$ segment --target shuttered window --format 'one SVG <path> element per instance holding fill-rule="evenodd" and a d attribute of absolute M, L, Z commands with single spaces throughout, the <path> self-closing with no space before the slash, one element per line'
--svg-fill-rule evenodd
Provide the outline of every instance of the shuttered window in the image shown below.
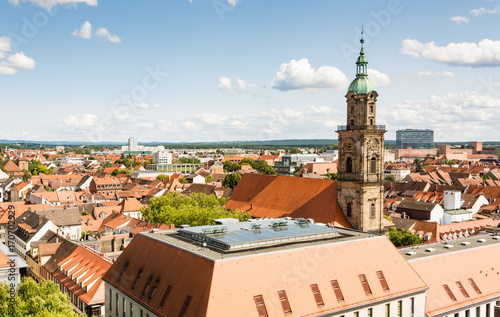
<path fill-rule="evenodd" d="M 331 283 L 336 297 L 338 302 L 340 302 L 344 301 L 344 298 L 338 282 L 338 280 L 332 280 Z"/>
<path fill-rule="evenodd" d="M 117 280 L 117 282 L 120 282 L 123 277 L 125 273 L 127 268 L 128 268 L 129 263 L 127 261 L 123 267 L 119 277 Z"/>
<path fill-rule="evenodd" d="M 462 293 L 465 298 L 469 298 L 470 297 L 468 293 L 465 289 L 460 281 L 457 281 L 456 284 Z"/>
<path fill-rule="evenodd" d="M 282 291 L 278 291 L 278 294 L 279 298 L 283 311 L 285 315 L 289 314 L 293 313 L 292 312 L 285 290 L 280 290 Z"/>
<path fill-rule="evenodd" d="M 155 283 L 154 283 L 150 292 L 147 298 L 147 299 L 149 302 L 154 295 L 159 284 L 160 280 L 158 279 L 156 279 Z"/>
<path fill-rule="evenodd" d="M 448 295 L 452 301 L 456 301 L 456 298 L 447 284 L 444 284 L 443 287 Z"/>
<path fill-rule="evenodd" d="M 182 308 L 180 312 L 178 317 L 183 317 L 185 314 L 192 299 L 192 297 L 188 295 L 186 298 Z"/>
<path fill-rule="evenodd" d="M 256 304 L 256 307 L 258 312 L 258 316 L 261 317 L 268 317 L 268 315 L 266 307 L 262 295 L 258 295 L 253 297 Z"/>
<path fill-rule="evenodd" d="M 318 307 L 324 306 L 324 304 L 321 293 L 320 292 L 317 284 L 312 284 L 311 286 L 310 284 L 312 291 L 313 295 L 315 299 L 316 303 Z"/>
<path fill-rule="evenodd" d="M 164 306 L 165 302 L 171 291 L 172 287 L 173 286 L 169 285 L 168 286 L 160 302 L 159 307 L 160 308 L 162 308 Z"/>
<path fill-rule="evenodd" d="M 131 288 L 133 291 L 137 285 L 137 284 L 143 273 L 142 269 L 141 271 L 139 271 L 133 284 Z"/>
<path fill-rule="evenodd" d="M 360 274 L 359 277 L 361 282 L 366 295 L 371 295 L 372 293 L 371 289 L 367 281 L 365 274 Z"/>
<path fill-rule="evenodd" d="M 383 271 L 377 271 L 377 275 L 381 284 L 383 290 L 385 291 L 389 291 L 389 287 L 385 278 Z"/>
<path fill-rule="evenodd" d="M 149 288 L 151 284 L 153 277 L 154 276 L 150 276 L 140 295 L 141 297 L 141 298 L 145 295 Z"/>

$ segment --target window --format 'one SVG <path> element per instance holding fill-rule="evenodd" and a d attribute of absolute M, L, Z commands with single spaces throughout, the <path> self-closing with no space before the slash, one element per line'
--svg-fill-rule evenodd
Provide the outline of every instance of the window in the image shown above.
<path fill-rule="evenodd" d="M 375 218 L 376 216 L 376 211 L 375 204 L 372 203 L 370 207 L 370 218 Z"/>
<path fill-rule="evenodd" d="M 266 308 L 262 295 L 258 295 L 253 297 L 256 304 L 256 307 L 258 312 L 258 316 L 261 317 L 268 317 L 267 309 Z"/>
<path fill-rule="evenodd" d="M 285 290 L 281 290 L 283 291 L 278 291 L 278 294 L 279 298 L 283 311 L 285 315 L 293 313 L 292 312 L 286 293 Z"/>
<path fill-rule="evenodd" d="M 461 282 L 459 281 L 457 281 L 456 284 L 464 296 L 465 298 L 469 298 L 469 296 L 467 292 L 464 288 Z"/>
<path fill-rule="evenodd" d="M 116 314 L 118 317 L 119 313 L 119 304 L 118 293 L 115 293 L 116 305 Z"/>
<path fill-rule="evenodd" d="M 130 317 L 133 317 L 133 304 L 131 300 L 130 305 Z"/>
<path fill-rule="evenodd" d="M 466 310 L 465 313 L 465 317 L 470 317 L 470 310 Z"/>
<path fill-rule="evenodd" d="M 359 317 L 359 312 L 354 312 L 354 317 Z"/>
<path fill-rule="evenodd" d="M 126 306 L 125 297 L 123 297 L 122 300 L 123 313 L 123 317 L 127 316 L 126 315 Z"/>
<path fill-rule="evenodd" d="M 143 273 L 143 272 L 144 271 L 140 270 L 137 275 L 135 280 L 131 288 L 133 290 L 134 290 L 137 284 Z"/>
<path fill-rule="evenodd" d="M 359 277 L 361 282 L 366 295 L 371 295 L 372 293 L 371 289 L 366 279 L 366 278 L 365 274 L 360 274 Z"/>
<path fill-rule="evenodd" d="M 375 173 L 377 172 L 377 162 L 375 157 L 372 157 L 370 161 L 370 173 L 374 174 Z"/>
<path fill-rule="evenodd" d="M 119 282 L 120 282 L 122 278 L 125 273 L 125 272 L 128 267 L 129 263 L 127 262 L 126 262 L 122 269 L 122 270 L 118 279 L 116 280 Z"/>
<path fill-rule="evenodd" d="M 414 305 L 415 303 L 414 298 L 413 296 L 410 300 L 410 305 L 411 313 L 413 316 L 414 312 Z"/>
<path fill-rule="evenodd" d="M 456 301 L 456 298 L 449 287 L 448 286 L 447 284 L 444 284 L 443 287 L 448 295 L 452 301 Z"/>
<path fill-rule="evenodd" d="M 159 278 L 157 278 L 147 298 L 148 301 L 150 301 L 152 297 L 155 293 L 157 288 L 160 281 Z"/>
<path fill-rule="evenodd" d="M 370 125 L 373 125 L 373 119 L 370 119 Z"/>
<path fill-rule="evenodd" d="M 490 317 L 490 305 L 489 302 L 486 306 L 486 317 Z"/>
<path fill-rule="evenodd" d="M 352 119 L 351 118 L 350 125 L 354 125 L 354 119 Z"/>
<path fill-rule="evenodd" d="M 390 305 L 389 303 L 385 305 L 385 317 L 390 317 Z"/>
<path fill-rule="evenodd" d="M 370 108 L 370 114 L 373 114 L 374 108 L 371 104 L 369 110 Z"/>
<path fill-rule="evenodd" d="M 167 298 L 171 291 L 172 287 L 173 286 L 169 285 L 168 286 L 160 302 L 159 307 L 160 308 L 162 308 L 164 305 Z"/>
<path fill-rule="evenodd" d="M 350 157 L 348 157 L 346 161 L 346 172 L 348 173 L 352 173 L 352 158 Z"/>
<path fill-rule="evenodd" d="M 112 289 L 109 289 L 110 304 L 109 305 L 111 313 L 112 311 Z"/>
<path fill-rule="evenodd" d="M 148 280 L 142 291 L 140 296 L 142 297 L 140 298 L 144 297 L 144 296 L 148 290 L 151 284 L 153 277 L 154 276 L 150 276 L 148 279 Z"/>
<path fill-rule="evenodd" d="M 482 307 L 478 306 L 476 308 L 476 316 L 481 316 L 481 308 Z"/>
<path fill-rule="evenodd" d="M 459 313 L 455 313 L 454 316 L 455 317 L 459 317 Z"/>
<path fill-rule="evenodd" d="M 471 285 L 476 292 L 476 293 L 480 295 L 481 293 L 482 295 L 482 293 L 472 278 L 469 278 L 468 280 Z"/>
<path fill-rule="evenodd" d="M 373 309 L 372 308 L 368 308 L 367 315 L 369 317 L 373 317 Z"/>
<path fill-rule="evenodd" d="M 140 317 L 145 317 L 143 315 L 143 311 L 141 308 L 140 313 Z"/>
<path fill-rule="evenodd" d="M 353 114 L 354 114 L 354 108 L 352 105 L 350 108 L 350 113 Z"/>
<path fill-rule="evenodd" d="M 314 284 L 310 285 L 311 289 L 317 305 L 319 307 L 324 306 L 324 304 L 321 293 L 320 292 L 317 284 Z"/>
<path fill-rule="evenodd" d="M 332 280 L 331 283 L 336 297 L 338 302 L 340 302 L 344 301 L 344 298 L 338 282 L 338 280 Z"/>
<path fill-rule="evenodd" d="M 398 317 L 401 317 L 402 315 L 403 310 L 402 307 L 402 300 L 399 300 L 398 303 Z"/>
<path fill-rule="evenodd" d="M 351 203 L 348 203 L 347 206 L 347 212 L 346 210 L 347 217 L 351 217 L 352 215 L 352 207 Z"/>
<path fill-rule="evenodd" d="M 383 271 L 377 271 L 377 275 L 381 284 L 383 290 L 385 291 L 389 291 L 389 287 L 385 278 Z M 372 206 L 374 206 L 373 203 Z"/>
<path fill-rule="evenodd" d="M 183 317 L 185 314 L 192 299 L 192 297 L 188 295 L 186 298 L 182 308 L 179 314 L 179 317 Z"/>

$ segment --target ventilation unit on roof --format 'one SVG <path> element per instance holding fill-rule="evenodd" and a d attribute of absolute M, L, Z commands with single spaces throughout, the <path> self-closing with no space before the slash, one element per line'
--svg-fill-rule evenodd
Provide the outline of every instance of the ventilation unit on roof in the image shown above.
<path fill-rule="evenodd" d="M 465 241 L 460 244 L 466 246 L 471 244 L 471 242 L 467 241 Z"/>
<path fill-rule="evenodd" d="M 412 256 L 417 254 L 417 252 L 413 251 L 408 251 L 410 252 L 406 252 L 406 255 Z"/>
<path fill-rule="evenodd" d="M 453 245 L 447 244 L 443 246 L 445 247 L 443 248 L 449 249 L 453 248 Z"/>
<path fill-rule="evenodd" d="M 429 252 L 434 252 L 435 250 L 435 248 L 428 248 L 424 251 Z"/>
<path fill-rule="evenodd" d="M 271 226 L 274 228 L 287 226 L 287 221 L 275 221 L 277 222 L 272 222 Z"/>
<path fill-rule="evenodd" d="M 481 242 L 480 243 L 488 241 L 485 239 L 478 239 L 477 242 Z"/>
<path fill-rule="evenodd" d="M 261 224 L 251 224 L 251 228 L 249 229 L 253 230 L 257 230 L 261 229 Z"/>
<path fill-rule="evenodd" d="M 493 236 L 492 238 L 495 240 L 500 240 L 500 236 Z"/>

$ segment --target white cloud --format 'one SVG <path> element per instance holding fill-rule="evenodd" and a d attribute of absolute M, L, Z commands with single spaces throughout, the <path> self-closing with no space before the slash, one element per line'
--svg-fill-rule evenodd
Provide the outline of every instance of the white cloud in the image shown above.
<path fill-rule="evenodd" d="M 156 103 L 151 106 L 154 108 L 160 108 L 161 106 L 157 103 Z"/>
<path fill-rule="evenodd" d="M 97 6 L 98 4 L 97 0 L 9 0 L 9 3 L 13 4 L 17 6 L 18 5 L 22 2 L 29 2 L 35 5 L 46 9 L 50 11 L 55 6 L 59 5 L 67 7 L 76 7 L 77 4 L 82 3 L 86 4 L 90 6 Z"/>
<path fill-rule="evenodd" d="M 81 27 L 73 32 L 72 35 L 78 37 L 86 39 L 90 39 L 92 36 L 92 27 L 90 23 L 91 22 L 85 21 Z"/>
<path fill-rule="evenodd" d="M 430 79 L 436 77 L 455 77 L 455 73 L 447 71 L 440 72 L 422 71 L 418 71 L 417 74 L 409 75 L 412 77 L 425 80 Z"/>
<path fill-rule="evenodd" d="M 322 66 L 316 70 L 310 64 L 307 58 L 303 58 L 297 61 L 293 59 L 288 63 L 281 64 L 280 69 L 276 74 L 276 76 L 271 84 L 272 87 L 281 91 L 284 91 L 300 89 L 333 89 L 338 90 L 345 89 L 349 82 L 347 77 L 343 72 L 336 68 L 331 66 Z"/>
<path fill-rule="evenodd" d="M 457 23 L 457 24 L 464 23 L 470 23 L 470 19 L 468 17 L 462 16 L 454 16 L 450 18 L 451 21 Z"/>
<path fill-rule="evenodd" d="M 24 70 L 36 68 L 35 67 L 36 64 L 34 59 L 28 57 L 22 52 L 13 53 L 15 54 L 10 53 L 11 49 L 11 42 L 10 38 L 6 37 L 0 37 L 0 74 L 5 75 L 12 75 L 16 74 L 17 70 Z"/>
<path fill-rule="evenodd" d="M 376 87 L 380 87 L 389 85 L 391 81 L 390 82 L 390 78 L 388 75 L 377 70 L 368 68 L 368 75 L 370 79 Z"/>
<path fill-rule="evenodd" d="M 487 9 L 483 7 L 480 8 L 471 10 L 470 13 L 471 14 L 474 16 L 478 16 L 486 14 L 500 14 L 500 7 L 497 7 L 493 9 Z"/>
<path fill-rule="evenodd" d="M 99 28 L 95 33 L 95 35 L 103 40 L 107 40 L 113 43 L 117 43 L 121 42 L 121 40 L 118 36 L 114 35 L 111 35 L 109 31 L 105 28 Z"/>
<path fill-rule="evenodd" d="M 436 140 L 443 141 L 456 141 L 480 139 L 489 140 L 500 133 L 500 127 L 497 123 L 497 119 L 500 115 L 500 98 L 496 96 L 478 94 L 474 91 L 459 93 L 449 93 L 445 95 L 439 96 L 432 95 L 428 98 L 423 100 L 407 101 L 384 108 L 379 109 L 379 122 L 384 122 L 391 123 L 390 130 L 395 130 L 409 128 L 430 128 L 435 130 Z"/>
<path fill-rule="evenodd" d="M 84 114 L 80 117 L 78 117 L 74 115 L 70 115 L 65 118 L 64 122 L 68 127 L 73 128 L 83 129 L 98 128 L 99 126 L 99 120 L 97 116 L 93 114 Z"/>
<path fill-rule="evenodd" d="M 477 43 L 461 42 L 463 43 L 450 43 L 445 46 L 437 46 L 435 42 L 423 43 L 413 39 L 407 39 L 402 41 L 401 53 L 406 54 L 418 59 L 429 59 L 438 62 L 450 65 L 455 65 L 477 67 L 496 66 L 500 66 L 500 41 L 485 39 Z"/>
<path fill-rule="evenodd" d="M 5 36 L 1 36 L 0 39 L 0 59 L 2 59 L 6 57 L 7 53 L 11 51 L 11 41 L 9 37 Z"/>
<path fill-rule="evenodd" d="M 330 107 L 324 106 L 317 107 L 313 105 L 310 105 L 309 108 L 309 113 L 311 114 L 318 115 L 322 115 L 326 116 L 331 114 L 332 111 Z"/>
<path fill-rule="evenodd" d="M 202 126 L 198 123 L 194 122 L 190 120 L 182 122 L 181 121 L 180 125 L 183 129 L 191 131 L 198 131 L 202 129 Z"/>
<path fill-rule="evenodd" d="M 233 85 L 231 79 L 227 77 L 220 77 L 217 85 L 219 89 L 225 92 L 227 92 L 231 94 L 235 94 L 246 91 L 247 87 L 258 88 L 258 86 L 254 84 L 251 84 L 242 79 L 237 79 L 235 85 Z"/>
<path fill-rule="evenodd" d="M 240 0 L 227 0 L 228 4 L 232 6 L 233 7 L 235 7 L 239 1 Z"/>
<path fill-rule="evenodd" d="M 151 108 L 149 104 L 142 102 L 138 104 L 137 107 L 137 108 L 142 109 L 149 109 Z"/>
<path fill-rule="evenodd" d="M 230 117 L 226 115 L 213 114 L 207 113 L 203 113 L 205 114 L 197 114 L 196 113 L 195 118 L 201 121 L 206 124 L 211 125 L 219 125 L 224 123 L 230 119 Z"/>

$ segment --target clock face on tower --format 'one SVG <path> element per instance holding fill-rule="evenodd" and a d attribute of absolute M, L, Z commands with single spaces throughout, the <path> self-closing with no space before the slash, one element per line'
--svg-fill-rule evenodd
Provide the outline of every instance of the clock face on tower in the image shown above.
<path fill-rule="evenodd" d="M 350 141 L 346 141 L 345 143 L 345 147 L 347 150 L 351 150 L 353 146 L 352 142 Z"/>
<path fill-rule="evenodd" d="M 371 150 L 376 151 L 378 148 L 378 143 L 377 141 L 372 139 L 369 144 L 369 146 Z"/>

